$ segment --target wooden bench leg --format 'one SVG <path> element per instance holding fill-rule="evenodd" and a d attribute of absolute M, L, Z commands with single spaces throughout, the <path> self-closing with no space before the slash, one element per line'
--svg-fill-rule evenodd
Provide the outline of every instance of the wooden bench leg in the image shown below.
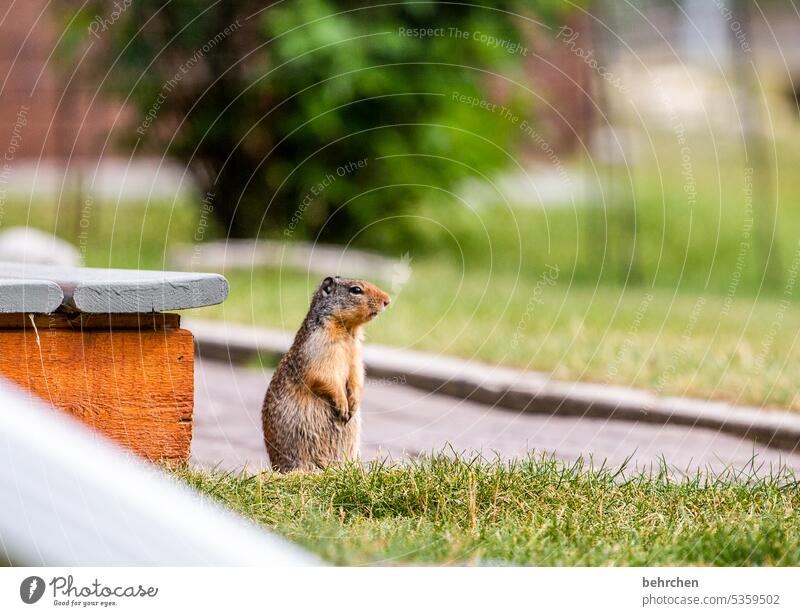
<path fill-rule="evenodd" d="M 42 315 L 0 314 L 0 374 L 55 406 L 64 410 L 115 441 L 150 460 L 177 463 L 187 461 L 191 442 L 194 383 L 193 370 L 194 350 L 192 333 L 179 327 L 179 316 L 174 314 L 90 315 L 82 314 L 71 318 L 65 314 Z"/>

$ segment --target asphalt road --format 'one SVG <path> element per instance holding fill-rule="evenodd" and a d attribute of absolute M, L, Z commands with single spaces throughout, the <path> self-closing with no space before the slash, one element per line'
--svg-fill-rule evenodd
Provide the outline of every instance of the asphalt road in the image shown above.
<path fill-rule="evenodd" d="M 366 459 L 388 457 L 396 460 L 432 452 L 453 451 L 469 454 L 480 452 L 486 458 L 502 457 L 507 459 L 525 456 L 531 451 L 548 453 L 567 461 L 591 457 L 596 466 L 603 462 L 616 466 L 630 456 L 631 467 L 650 468 L 663 458 L 676 473 L 706 469 L 717 472 L 730 465 L 738 469 L 749 466 L 755 455 L 755 464 L 763 472 L 785 465 L 800 470 L 800 455 L 774 450 L 734 436 L 706 429 L 587 418 L 557 417 L 515 412 L 433 394 L 395 383 L 368 379 L 362 403 L 363 421 L 362 456 Z M 198 467 L 256 471 L 269 465 L 262 442 L 259 410 L 271 374 L 267 371 L 199 359 L 196 365 L 194 436 L 191 461 Z"/>

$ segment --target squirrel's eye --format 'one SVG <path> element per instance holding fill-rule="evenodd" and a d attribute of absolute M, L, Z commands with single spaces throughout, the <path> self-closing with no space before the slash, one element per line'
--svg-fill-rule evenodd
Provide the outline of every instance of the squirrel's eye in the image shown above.
<path fill-rule="evenodd" d="M 363 289 L 358 286 L 354 286 L 349 289 L 350 293 L 355 294 L 363 294 Z"/>

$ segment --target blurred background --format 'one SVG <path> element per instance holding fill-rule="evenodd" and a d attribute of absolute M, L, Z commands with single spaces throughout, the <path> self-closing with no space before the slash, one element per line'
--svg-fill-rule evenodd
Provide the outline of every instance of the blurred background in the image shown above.
<path fill-rule="evenodd" d="M 800 13 L 793 2 L 728 0 L 502 1 L 486 6 L 407 2 L 376 6 L 342 0 L 208 2 L 128 0 L 48 3 L 0 1 L 0 89 L 0 259 L 136 268 L 222 272 L 231 281 L 231 298 L 201 316 L 294 331 L 304 317 L 310 292 L 328 272 L 370 278 L 394 296 L 393 308 L 369 329 L 369 340 L 554 374 L 558 378 L 637 386 L 663 393 L 725 399 L 739 403 L 799 409 L 796 290 L 800 256 Z"/>

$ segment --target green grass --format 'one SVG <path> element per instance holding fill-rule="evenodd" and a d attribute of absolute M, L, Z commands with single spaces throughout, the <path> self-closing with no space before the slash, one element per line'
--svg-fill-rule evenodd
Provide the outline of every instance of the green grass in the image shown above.
<path fill-rule="evenodd" d="M 423 563 L 454 564 L 464 563 L 603 566 L 608 565 L 800 565 L 800 496 L 794 476 L 783 471 L 756 476 L 754 467 L 714 477 L 700 475 L 672 480 L 663 469 L 645 473 L 613 469 L 592 469 L 580 461 L 570 466 L 546 457 L 508 463 L 458 459 L 441 456 L 401 465 L 374 463 L 367 466 L 350 465 L 315 473 L 240 475 L 178 470 L 177 475 L 201 491 L 338 565 Z"/>
<path fill-rule="evenodd" d="M 503 226 L 489 216 L 497 248 L 493 270 L 481 264 L 477 251 L 464 249 L 465 263 L 426 254 L 412 255 L 412 277 L 400 289 L 379 280 L 395 298 L 392 308 L 366 330 L 369 341 L 469 358 L 491 363 L 552 373 L 557 378 L 601 382 L 647 388 L 666 395 L 687 395 L 729 400 L 737 403 L 800 409 L 796 385 L 800 380 L 800 351 L 795 339 L 800 331 L 800 316 L 794 308 L 794 287 L 790 293 L 754 293 L 743 283 L 732 293 L 695 287 L 684 280 L 673 288 L 647 284 L 623 285 L 599 278 L 589 285 L 562 259 L 536 255 L 543 247 L 532 238 L 523 243 L 525 267 L 514 269 L 508 264 L 521 257 L 502 242 Z M 87 265 L 124 267 L 169 268 L 168 253 L 170 245 L 192 242 L 200 222 L 199 210 L 186 205 L 141 207 L 95 203 L 83 239 L 74 232 L 83 228 L 62 209 L 56 220 L 56 210 L 39 205 L 31 209 L 5 204 L 2 227 L 30 222 L 70 239 L 82 249 Z M 312 289 L 319 281 L 293 270 L 227 271 L 232 294 L 223 305 L 197 310 L 196 316 L 295 330 L 304 316 Z M 559 264 L 559 274 L 553 285 L 540 283 L 546 263 Z M 536 228 L 531 218 L 542 214 L 527 211 L 516 213 L 531 228 Z M 453 228 L 468 236 L 466 223 L 455 222 Z M 565 221 L 565 212 L 548 215 Z"/>
<path fill-rule="evenodd" d="M 737 295 L 730 299 L 716 294 L 603 285 L 595 289 L 572 284 L 562 276 L 554 286 L 545 286 L 533 304 L 534 287 L 503 272 L 482 276 L 478 271 L 463 277 L 443 262 L 412 263 L 413 275 L 396 296 L 392 307 L 366 330 L 367 341 L 480 360 L 484 362 L 552 373 L 555 377 L 646 388 L 665 395 L 687 395 L 729 400 L 737 403 L 800 409 L 797 385 L 800 380 L 799 312 L 782 304 L 781 298 Z M 253 272 L 228 272 L 232 292 L 225 304 L 196 311 L 196 316 L 295 330 L 305 314 L 311 292 L 319 280 L 292 271 L 260 270 Z"/>
<path fill-rule="evenodd" d="M 171 244 L 192 242 L 200 226 L 201 217 L 199 208 L 184 202 L 160 202 L 154 199 L 149 206 L 139 203 L 117 204 L 66 194 L 61 202 L 39 202 L 29 205 L 21 201 L 10 200 L 0 204 L 0 229 L 27 225 L 53 233 L 67 240 L 77 248 L 87 266 L 153 269 L 165 269 L 168 265 L 168 251 Z"/>

